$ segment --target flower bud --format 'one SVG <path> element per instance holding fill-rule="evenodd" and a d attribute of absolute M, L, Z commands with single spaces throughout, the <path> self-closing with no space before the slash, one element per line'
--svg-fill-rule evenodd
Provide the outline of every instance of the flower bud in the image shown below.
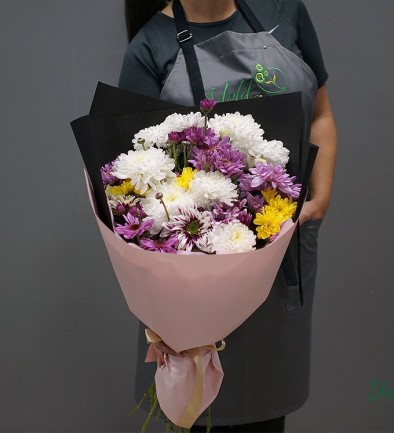
<path fill-rule="evenodd" d="M 200 101 L 200 110 L 204 113 L 206 114 L 210 112 L 215 106 L 217 102 L 215 100 L 211 99 L 205 99 Z"/>
<path fill-rule="evenodd" d="M 179 143 L 183 138 L 183 134 L 179 132 L 174 131 L 169 133 L 168 134 L 168 142 L 173 143 Z"/>

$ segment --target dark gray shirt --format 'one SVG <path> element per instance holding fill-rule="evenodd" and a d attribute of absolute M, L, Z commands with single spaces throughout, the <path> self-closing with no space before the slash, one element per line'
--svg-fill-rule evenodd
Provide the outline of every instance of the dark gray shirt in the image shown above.
<path fill-rule="evenodd" d="M 153 97 L 159 97 L 163 84 L 171 71 L 180 48 L 176 36 L 177 32 L 173 18 L 158 12 L 138 33 L 129 45 L 125 55 L 119 82 L 119 87 Z M 267 32 L 279 26 L 271 33 L 282 45 L 302 58 L 310 67 L 315 74 L 320 88 L 325 83 L 328 77 L 324 64 L 317 36 L 309 15 L 301 0 L 248 0 L 248 3 Z M 242 33 L 249 33 L 254 32 L 240 12 L 236 11 L 233 15 L 222 21 L 210 23 L 190 23 L 190 29 L 195 44 L 205 41 L 227 30 Z"/>

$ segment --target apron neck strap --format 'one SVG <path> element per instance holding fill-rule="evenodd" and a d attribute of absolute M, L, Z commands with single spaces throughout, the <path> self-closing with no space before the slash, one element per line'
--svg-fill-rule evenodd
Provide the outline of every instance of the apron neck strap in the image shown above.
<path fill-rule="evenodd" d="M 182 49 L 191 85 L 195 104 L 199 105 L 200 101 L 206 98 L 200 69 L 194 47 L 192 38 L 192 34 L 190 31 L 189 24 L 186 19 L 180 0 L 173 0 L 173 5 L 172 5 L 175 23 L 177 30 L 177 39 Z M 236 0 L 237 5 L 239 10 L 245 19 L 256 33 L 264 31 L 264 28 L 248 5 L 245 0 Z"/>
<path fill-rule="evenodd" d="M 258 19 L 245 0 L 236 0 L 237 5 L 239 10 L 242 14 L 245 19 L 249 24 L 251 26 L 255 33 L 264 32 L 265 30 L 263 26 Z"/>
<path fill-rule="evenodd" d="M 179 0 L 173 0 L 173 11 L 177 32 L 177 38 L 183 52 L 192 89 L 195 105 L 199 105 L 201 100 L 205 99 L 205 93 L 203 83 L 199 66 L 192 39 L 192 34 L 190 31 L 188 22 L 186 20 L 183 8 Z"/>

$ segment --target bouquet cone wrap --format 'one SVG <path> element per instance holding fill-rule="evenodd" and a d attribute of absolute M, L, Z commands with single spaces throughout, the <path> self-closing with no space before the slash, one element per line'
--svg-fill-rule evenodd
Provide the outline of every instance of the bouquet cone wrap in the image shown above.
<path fill-rule="evenodd" d="M 155 378 L 157 396 L 162 410 L 173 423 L 188 429 L 217 396 L 223 377 L 223 373 L 215 343 L 222 340 L 239 326 L 267 299 L 297 224 L 291 220 L 287 221 L 274 241 L 261 249 L 239 254 L 206 255 L 201 253 L 169 254 L 148 251 L 126 242 L 112 231 L 113 222 L 101 178 L 100 168 L 116 156 L 130 148 L 131 139 L 140 129 L 162 122 L 168 115 L 177 112 L 185 114 L 196 109 L 177 106 L 121 90 L 99 83 L 89 115 L 72 121 L 72 127 L 87 169 L 86 177 L 89 195 L 96 219 L 113 267 L 127 303 L 132 313 L 150 329 L 149 342 L 162 340 L 177 352 L 183 352 L 181 357 L 164 355 L 164 364 L 158 366 Z M 299 177 L 305 156 L 300 153 L 301 109 L 301 92 L 267 98 L 262 98 L 218 104 L 214 112 L 221 113 L 239 111 L 243 114 L 252 114 L 253 118 L 266 126 L 266 138 L 283 140 L 290 150 L 289 173 Z M 308 180 L 316 151 L 308 164 L 309 174 L 302 179 L 303 185 L 294 221 L 297 219 L 308 190 Z M 146 361 L 156 361 L 155 345 L 150 344 Z"/>
<path fill-rule="evenodd" d="M 103 239 L 115 273 L 131 312 L 154 332 L 150 342 L 162 340 L 177 352 L 183 352 L 182 358 L 166 355 L 164 364 L 158 367 L 155 377 L 157 397 L 163 412 L 174 424 L 188 429 L 216 398 L 223 378 L 223 372 L 214 343 L 223 339 L 238 327 L 267 299 L 287 248 L 297 224 L 290 220 L 286 222 L 280 233 L 272 243 L 261 249 L 241 254 L 208 255 L 199 253 L 181 254 L 169 254 L 146 251 L 132 244 L 128 244 L 107 227 L 98 216 L 88 177 L 85 172 L 90 201 Z M 146 358 L 147 362 L 156 361 L 157 357 L 151 344 Z"/>

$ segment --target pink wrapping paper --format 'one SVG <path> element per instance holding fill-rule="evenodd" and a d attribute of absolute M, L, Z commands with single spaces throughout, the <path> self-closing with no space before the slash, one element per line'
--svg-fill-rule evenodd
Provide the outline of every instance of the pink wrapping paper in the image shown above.
<path fill-rule="evenodd" d="M 179 426 L 189 428 L 197 418 L 216 397 L 223 377 L 223 373 L 217 352 L 203 348 L 223 339 L 243 323 L 268 297 L 277 273 L 296 226 L 291 220 L 287 221 L 274 242 L 261 249 L 246 253 L 217 255 L 197 254 L 170 254 L 146 251 L 135 245 L 127 243 L 113 232 L 99 219 L 90 187 L 89 180 L 85 172 L 92 207 L 114 270 L 130 310 L 141 321 L 160 336 L 162 340 L 177 352 L 189 350 L 184 357 L 166 357 L 166 363 L 158 369 L 155 377 L 157 394 L 161 408 L 168 418 Z M 184 420 L 182 415 L 189 404 L 189 398 L 197 385 L 196 378 L 196 363 L 191 362 L 194 355 L 203 371 L 203 386 L 200 406 L 194 417 Z M 148 362 L 156 359 L 151 349 L 147 357 Z"/>

